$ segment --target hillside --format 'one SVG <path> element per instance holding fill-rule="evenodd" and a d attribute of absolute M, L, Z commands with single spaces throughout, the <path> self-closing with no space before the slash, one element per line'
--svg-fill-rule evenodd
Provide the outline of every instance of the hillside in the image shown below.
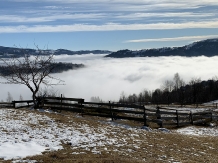
<path fill-rule="evenodd" d="M 83 54 L 91 54 L 89 53 L 98 54 L 107 54 L 111 53 L 111 51 L 103 50 L 89 50 L 73 51 L 64 49 L 50 50 L 42 50 L 40 51 L 36 49 L 22 48 L 10 47 L 6 47 L 0 46 L 0 58 L 2 57 L 6 58 L 5 57 L 15 56 L 13 57 L 20 57 L 24 55 L 24 53 L 28 53 L 32 55 L 36 55 L 40 53 L 40 54 L 47 55 L 53 54 L 56 55 L 66 54 L 70 55 Z"/>
<path fill-rule="evenodd" d="M 184 46 L 180 47 L 166 47 L 155 49 L 146 49 L 135 51 L 130 50 L 126 49 L 124 50 L 120 50 L 116 52 L 114 52 L 104 57 L 122 58 L 131 57 L 149 57 L 168 56 L 184 56 L 188 57 L 199 56 L 205 55 L 204 56 L 210 57 L 218 55 L 218 38 L 216 39 L 210 39 L 197 42 Z"/>
<path fill-rule="evenodd" d="M 0 162 L 15 162 L 13 163 L 24 162 L 33 163 L 37 162 L 68 163 L 72 162 L 77 163 L 130 163 L 155 162 L 159 163 L 166 162 L 170 163 L 181 162 L 216 162 L 218 158 L 217 152 L 218 140 L 218 136 L 217 127 L 195 127 L 193 126 L 171 130 L 163 129 L 164 128 L 146 130 L 146 128 L 142 129 L 140 124 L 126 124 L 126 121 L 117 120 L 113 122 L 110 119 L 84 116 L 78 114 L 64 111 L 60 114 L 46 109 L 35 110 L 23 109 L 1 109 L 0 111 L 1 116 L 0 123 Z"/>

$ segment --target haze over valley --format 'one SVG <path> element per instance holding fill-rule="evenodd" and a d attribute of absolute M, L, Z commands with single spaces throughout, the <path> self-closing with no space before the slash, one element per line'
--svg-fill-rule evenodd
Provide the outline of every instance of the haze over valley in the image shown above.
<path fill-rule="evenodd" d="M 60 73 L 54 74 L 57 77 L 65 81 L 65 85 L 61 85 L 48 88 L 59 93 L 57 94 L 62 94 L 66 97 L 81 98 L 85 98 L 86 101 L 90 101 L 90 98 L 94 96 L 99 96 L 102 100 L 107 101 L 111 100 L 118 101 L 122 91 L 127 94 L 138 93 L 144 89 L 151 90 L 151 91 L 157 88 L 160 88 L 164 81 L 173 79 L 174 74 L 178 72 L 181 78 L 186 82 L 190 81 L 193 78 L 201 78 L 201 80 L 206 80 L 210 79 L 218 74 L 217 64 L 218 62 L 218 57 L 207 57 L 203 56 L 197 57 L 181 57 L 177 56 L 165 57 L 146 57 L 124 58 L 104 58 L 105 54 L 98 55 L 92 54 L 88 54 L 84 55 L 61 55 L 55 56 L 55 62 L 69 62 L 78 64 L 82 63 L 86 66 L 75 70 L 71 70 Z M 31 99 L 31 93 L 25 86 L 19 85 L 8 85 L 6 84 L 1 87 L 0 99 L 5 101 L 9 91 L 15 100 L 19 100 L 19 96 L 22 95 L 24 99 Z"/>

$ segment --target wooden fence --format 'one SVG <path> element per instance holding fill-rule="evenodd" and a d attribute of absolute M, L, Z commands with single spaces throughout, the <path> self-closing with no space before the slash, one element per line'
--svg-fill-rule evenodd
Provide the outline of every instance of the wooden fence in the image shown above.
<path fill-rule="evenodd" d="M 207 111 L 195 112 L 184 110 L 179 110 L 164 108 L 159 107 L 150 109 L 148 106 L 144 106 L 131 104 L 111 103 L 112 102 L 107 103 L 85 102 L 84 99 L 76 98 L 66 98 L 62 97 L 47 97 L 38 99 L 39 105 L 41 107 L 53 109 L 61 111 L 61 110 L 65 110 L 80 113 L 84 116 L 85 115 L 94 116 L 107 117 L 112 119 L 112 121 L 119 119 L 131 120 L 141 122 L 146 126 L 148 126 L 154 123 L 161 127 L 178 127 L 182 126 L 204 124 L 218 118 L 212 111 Z M 34 102 L 31 100 L 27 100 L 25 101 L 13 101 L 12 103 L 14 108 L 27 107 Z M 24 105 L 16 107 L 16 104 L 24 103 L 28 105 Z"/>
<path fill-rule="evenodd" d="M 6 108 L 4 107 L 10 108 L 14 107 L 12 103 L 6 102 L 1 102 L 0 104 L 0 108 Z"/>
<path fill-rule="evenodd" d="M 205 123 L 210 122 L 213 120 L 213 116 L 216 117 L 214 116 L 212 111 L 207 111 L 195 112 L 184 110 L 179 110 L 164 108 L 157 107 L 156 110 L 153 110 L 149 109 L 147 113 L 148 121 L 155 122 L 161 127 L 166 126 L 177 126 L 177 127 L 190 125 L 194 125 L 207 124 Z"/>

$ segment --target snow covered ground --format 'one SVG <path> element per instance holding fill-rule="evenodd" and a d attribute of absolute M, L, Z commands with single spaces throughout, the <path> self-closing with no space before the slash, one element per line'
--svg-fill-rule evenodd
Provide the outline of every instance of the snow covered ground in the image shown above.
<path fill-rule="evenodd" d="M 191 127 L 180 128 L 182 129 L 177 129 L 176 132 L 187 135 L 203 136 L 218 136 L 218 129 L 217 127 L 207 128 L 209 127 L 205 128 L 207 127 L 201 127 L 189 126 Z"/>
<path fill-rule="evenodd" d="M 72 124 L 68 126 L 59 122 L 54 121 L 46 115 L 40 115 L 35 112 L 32 112 L 28 110 L 2 109 L 0 111 L 0 158 L 3 158 L 4 160 L 15 159 L 19 159 L 23 158 L 27 156 L 31 156 L 40 154 L 45 151 L 52 151 L 62 149 L 62 143 L 69 144 L 75 149 L 79 148 L 85 150 L 90 151 L 95 154 L 102 153 L 94 147 L 103 147 L 104 150 L 108 149 L 104 147 L 106 145 L 112 145 L 116 147 L 123 146 L 127 140 L 119 141 L 116 139 L 108 137 L 108 135 L 110 128 L 116 128 L 113 126 L 108 124 L 108 128 L 92 128 L 85 124 L 81 124 L 72 120 Z M 77 155 L 77 152 L 72 153 Z M 130 128 L 129 130 L 135 130 Z M 39 110 L 40 112 L 43 110 Z"/>
<path fill-rule="evenodd" d="M 55 123 L 53 123 L 51 119 L 45 116 L 40 116 L 36 114 L 32 113 L 27 113 L 23 111 L 19 111 L 10 109 L 0 109 L 0 138 L 1 136 L 0 143 L 0 158 L 4 158 L 5 160 L 15 158 L 20 158 L 32 155 L 40 154 L 42 152 L 46 150 L 56 150 L 61 148 L 59 140 L 55 139 L 55 135 L 61 132 Z M 46 126 L 39 123 L 46 123 Z"/>
<path fill-rule="evenodd" d="M 137 138 L 139 134 L 145 135 L 147 131 L 152 132 L 157 132 L 186 134 L 198 136 L 218 136 L 218 127 L 211 128 L 195 127 L 193 126 L 179 129 L 172 131 L 161 129 L 157 130 L 134 128 L 127 125 L 120 125 L 115 122 L 110 122 L 107 119 L 103 127 L 94 128 L 89 125 L 82 123 L 74 122 L 73 118 L 71 125 L 67 125 L 63 123 L 54 121 L 53 119 L 43 114 L 39 114 L 35 111 L 26 110 L 4 109 L 0 109 L 0 159 L 8 160 L 12 159 L 19 160 L 28 156 L 38 155 L 45 151 L 53 151 L 58 150 L 63 148 L 63 143 L 72 145 L 72 149 L 83 149 L 83 151 L 90 151 L 95 154 L 100 154 L 102 150 L 107 151 L 107 145 L 111 145 L 115 147 L 121 147 L 125 145 L 128 146 L 127 142 L 131 140 L 129 139 L 134 139 L 135 145 L 129 145 L 128 150 L 133 150 L 130 148 L 138 149 L 140 144 L 144 140 L 138 140 L 134 138 Z M 129 131 L 127 135 L 121 138 L 117 135 L 111 132 L 112 128 L 118 132 L 122 133 L 120 130 L 121 128 Z M 78 152 L 74 152 L 73 154 L 78 154 Z M 54 112 L 49 114 L 55 114 Z M 99 123 L 103 123 L 99 121 Z"/>

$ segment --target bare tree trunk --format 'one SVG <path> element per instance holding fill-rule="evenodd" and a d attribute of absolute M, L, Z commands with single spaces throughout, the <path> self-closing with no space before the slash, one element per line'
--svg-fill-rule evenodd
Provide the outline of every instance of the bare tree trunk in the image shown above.
<path fill-rule="evenodd" d="M 32 93 L 32 97 L 34 105 L 34 108 L 37 108 L 39 106 L 39 102 L 36 96 L 37 91 L 38 92 L 41 85 L 44 84 L 45 86 L 58 85 L 63 81 L 57 78 L 50 76 L 51 73 L 54 68 L 54 59 L 53 55 L 44 55 L 44 51 L 39 49 L 36 45 L 36 47 L 39 52 L 36 56 L 35 54 L 34 57 L 33 62 L 30 58 L 31 53 L 28 51 L 23 50 L 23 58 L 11 58 L 8 60 L 0 58 L 0 60 L 6 65 L 3 67 L 7 68 L 10 73 L 2 74 L 0 74 L 0 77 L 6 78 L 6 82 L 0 82 L 0 83 L 9 84 L 20 84 L 24 85 L 28 87 Z M 55 80 L 57 81 L 54 83 L 50 81 Z"/>
<path fill-rule="evenodd" d="M 34 105 L 34 109 L 37 109 L 38 108 L 38 104 L 36 96 L 36 93 L 34 91 L 32 97 Z"/>

